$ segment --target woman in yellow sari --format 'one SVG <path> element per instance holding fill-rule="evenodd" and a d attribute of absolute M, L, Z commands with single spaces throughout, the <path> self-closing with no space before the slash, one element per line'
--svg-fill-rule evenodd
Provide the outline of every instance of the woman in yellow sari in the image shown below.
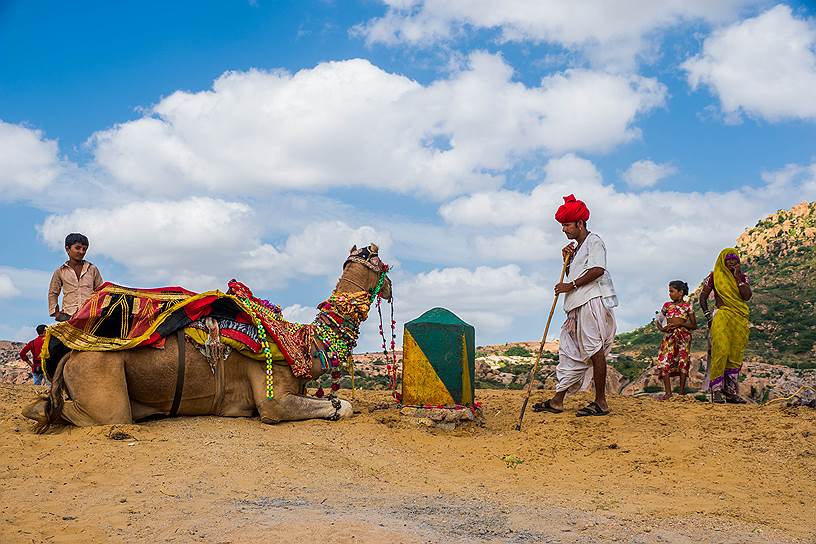
<path fill-rule="evenodd" d="M 726 248 L 720 252 L 713 271 L 705 280 L 700 296 L 700 304 L 710 327 L 711 351 L 709 365 L 709 386 L 713 402 L 722 403 L 743 403 L 747 402 L 738 394 L 739 374 L 749 333 L 749 309 L 746 301 L 750 300 L 752 293 L 748 278 L 740 269 L 740 258 L 735 248 Z M 713 290 L 717 309 L 712 316 L 708 306 L 708 297 Z"/>

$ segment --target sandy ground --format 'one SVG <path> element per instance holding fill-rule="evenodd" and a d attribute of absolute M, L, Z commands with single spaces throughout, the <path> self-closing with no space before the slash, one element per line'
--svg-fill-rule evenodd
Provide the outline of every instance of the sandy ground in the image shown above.
<path fill-rule="evenodd" d="M 444 543 L 632 542 L 815 543 L 816 410 L 805 408 L 706 405 L 686 398 L 664 402 L 632 397 L 612 397 L 613 415 L 603 418 L 576 418 L 572 412 L 556 415 L 528 412 L 522 433 L 512 430 L 523 393 L 511 391 L 479 391 L 487 424 L 450 432 L 417 427 L 393 409 L 372 409 L 389 399 L 383 392 L 357 392 L 355 418 L 340 422 L 315 421 L 267 426 L 255 419 L 179 418 L 128 426 L 62 429 L 48 435 L 34 435 L 19 410 L 36 394 L 33 385 L 0 385 L 0 542 L 333 542 Z M 566 404 L 572 411 L 586 399 L 576 398 Z"/>

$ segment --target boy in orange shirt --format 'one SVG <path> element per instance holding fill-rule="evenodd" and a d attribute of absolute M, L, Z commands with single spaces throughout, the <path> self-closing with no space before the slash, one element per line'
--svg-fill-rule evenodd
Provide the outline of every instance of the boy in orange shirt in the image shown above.
<path fill-rule="evenodd" d="M 100 286 L 103 282 L 102 276 L 96 266 L 84 259 L 89 245 L 88 237 L 78 233 L 71 233 L 66 237 L 65 248 L 69 259 L 54 272 L 50 283 L 48 296 L 49 314 L 57 321 L 67 321 L 88 299 L 96 288 Z M 59 294 L 63 292 L 62 308 L 58 304 Z"/>

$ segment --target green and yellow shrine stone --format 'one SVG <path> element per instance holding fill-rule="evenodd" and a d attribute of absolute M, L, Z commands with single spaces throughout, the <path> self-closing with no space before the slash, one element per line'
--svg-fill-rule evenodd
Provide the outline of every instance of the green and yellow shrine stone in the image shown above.
<path fill-rule="evenodd" d="M 472 405 L 474 400 L 475 345 L 475 332 L 474 327 L 466 323 L 451 312 L 443 308 L 433 308 L 405 325 L 403 340 L 403 404 L 409 406 L 439 406 Z"/>

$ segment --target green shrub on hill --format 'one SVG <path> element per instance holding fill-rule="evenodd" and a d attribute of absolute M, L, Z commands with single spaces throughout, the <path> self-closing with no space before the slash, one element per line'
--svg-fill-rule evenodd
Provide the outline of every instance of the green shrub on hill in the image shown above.
<path fill-rule="evenodd" d="M 611 361 L 611 365 L 629 382 L 636 380 L 650 365 L 648 361 L 644 358 L 638 358 L 628 355 L 619 355 L 615 360 Z"/>
<path fill-rule="evenodd" d="M 513 356 L 530 357 L 534 355 L 526 347 L 522 346 L 513 346 L 505 351 L 504 355 L 509 356 Z"/>
<path fill-rule="evenodd" d="M 514 375 L 525 374 L 529 373 L 533 366 L 533 363 L 522 363 L 518 364 L 510 363 L 506 363 L 502 368 L 503 371 Z"/>

